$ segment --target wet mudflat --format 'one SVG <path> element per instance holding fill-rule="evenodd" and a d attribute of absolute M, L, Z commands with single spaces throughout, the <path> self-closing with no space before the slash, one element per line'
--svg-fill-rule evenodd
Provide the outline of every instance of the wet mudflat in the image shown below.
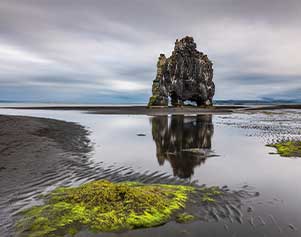
<path fill-rule="evenodd" d="M 276 149 L 265 145 L 284 140 L 297 140 L 301 138 L 301 113 L 293 110 L 282 110 L 263 112 L 248 112 L 223 115 L 216 115 L 204 114 L 196 116 L 190 115 L 149 116 L 139 115 L 106 115 L 88 114 L 75 111 L 13 110 L 1 110 L 1 114 L 8 114 L 25 115 L 52 118 L 79 123 L 87 128 L 90 133 L 88 137 L 91 141 L 92 151 L 86 154 L 86 165 L 70 165 L 70 162 L 80 164 L 80 159 L 60 163 L 61 167 L 68 167 L 64 170 L 64 174 L 73 173 L 68 178 L 67 185 L 75 185 L 89 181 L 105 178 L 114 181 L 137 181 L 145 183 L 153 183 L 184 184 L 192 183 L 199 186 L 219 186 L 237 195 L 219 202 L 204 206 L 193 206 L 195 210 L 201 218 L 196 221 L 185 224 L 179 224 L 173 221 L 162 226 L 146 229 L 140 229 L 118 233 L 93 233 L 83 230 L 77 236 L 226 236 L 299 236 L 301 225 L 301 208 L 299 204 L 301 197 L 301 191 L 299 181 L 301 177 L 301 158 L 283 157 L 275 153 Z M 10 206 L 16 213 L 16 207 L 21 208 L 28 207 L 37 203 L 36 191 L 24 189 L 26 200 L 18 203 L 11 202 Z M 52 182 L 47 185 L 37 186 L 37 193 L 44 193 L 62 184 L 59 182 Z M 41 178 L 40 183 L 47 183 L 47 178 Z M 1 193 L 1 201 L 7 197 Z M 10 228 L 5 233 L 9 234 Z"/>

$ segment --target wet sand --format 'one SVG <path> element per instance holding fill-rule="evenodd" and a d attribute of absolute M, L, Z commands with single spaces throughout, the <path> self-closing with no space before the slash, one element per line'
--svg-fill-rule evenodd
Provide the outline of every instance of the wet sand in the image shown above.
<path fill-rule="evenodd" d="M 83 156 L 91 149 L 87 136 L 88 132 L 80 125 L 73 123 L 50 119 L 16 116 L 12 116 L 0 115 L 0 210 L 0 236 L 7 236 L 9 231 L 14 209 L 19 210 L 17 209 L 25 203 L 19 203 L 31 197 L 44 187 L 49 187 L 53 183 L 57 183 L 61 179 L 66 179 L 66 173 L 63 169 L 62 163 L 75 157 Z"/>
<path fill-rule="evenodd" d="M 88 139 L 86 138 L 87 132 L 83 127 L 74 123 L 65 122 L 51 119 L 38 118 L 18 116 L 7 116 L 1 115 L 0 118 L 0 159 L 1 163 L 0 172 L 0 189 L 2 194 L 4 188 L 8 190 L 16 188 L 38 177 L 50 169 L 52 170 L 56 163 L 64 157 L 61 155 L 67 152 L 84 153 L 89 151 Z"/>

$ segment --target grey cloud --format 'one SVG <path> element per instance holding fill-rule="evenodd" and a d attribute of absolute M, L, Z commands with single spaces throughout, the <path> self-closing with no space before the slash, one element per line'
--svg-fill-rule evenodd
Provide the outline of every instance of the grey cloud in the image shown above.
<path fill-rule="evenodd" d="M 276 84 L 280 83 L 281 84 L 284 82 L 288 84 L 294 83 L 300 83 L 301 79 L 301 75 L 294 76 L 288 75 L 279 75 L 281 76 L 258 74 L 248 74 L 244 75 L 240 75 L 234 76 L 230 78 L 227 78 L 227 81 L 229 81 L 242 84 L 249 85 L 255 84 L 256 85 L 267 85 Z"/>
<path fill-rule="evenodd" d="M 263 99 L 273 99 L 288 100 L 294 100 L 300 102 L 301 102 L 301 87 L 291 89 L 282 91 L 277 93 L 273 92 L 267 93 L 263 96 Z"/>
<path fill-rule="evenodd" d="M 2 47 L 10 46 L 21 52 L 29 52 L 37 58 L 48 63 L 42 64 L 35 62 L 9 62 L 0 57 L 0 82 L 2 86 L 10 86 L 23 88 L 25 98 L 31 85 L 31 92 L 38 87 L 43 86 L 65 92 L 69 89 L 70 93 L 66 93 L 66 98 L 72 98 L 72 91 L 81 92 L 80 88 L 85 85 L 85 96 L 93 98 L 103 94 L 117 96 L 118 87 L 110 89 L 110 85 L 114 86 L 114 82 L 134 83 L 136 89 L 131 93 L 127 92 L 124 98 L 137 95 L 139 90 L 149 84 L 149 88 L 155 75 L 156 61 L 159 53 L 163 52 L 169 54 L 173 47 L 174 40 L 187 34 L 195 37 L 198 47 L 214 61 L 215 78 L 217 86 L 217 98 L 231 98 L 234 93 L 236 97 L 250 99 L 259 98 L 265 94 L 264 90 L 272 84 L 285 90 L 297 85 L 301 71 L 299 66 L 301 59 L 297 52 L 301 50 L 299 39 L 301 35 L 300 22 L 301 4 L 299 0 L 259 0 L 248 1 L 234 0 L 157 0 L 149 1 L 133 0 L 129 1 L 121 0 L 47 0 L 43 1 L 29 0 L 3 0 L 0 4 L 0 52 Z M 141 95 L 147 96 L 150 90 L 142 89 Z M 275 96 L 279 93 L 279 89 L 275 88 Z"/>

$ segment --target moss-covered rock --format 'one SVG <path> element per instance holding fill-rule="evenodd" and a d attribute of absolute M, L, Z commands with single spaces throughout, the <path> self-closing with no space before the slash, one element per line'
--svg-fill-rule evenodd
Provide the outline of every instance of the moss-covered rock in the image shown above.
<path fill-rule="evenodd" d="M 152 106 L 156 105 L 157 100 L 157 96 L 151 96 L 149 99 L 148 107 L 149 105 L 149 107 Z"/>
<path fill-rule="evenodd" d="M 158 106 L 162 106 L 167 107 L 168 105 L 168 98 L 164 97 L 165 96 L 154 95 L 152 96 L 151 96 L 149 100 L 148 107 Z"/>
<path fill-rule="evenodd" d="M 267 146 L 276 148 L 279 155 L 283 157 L 301 157 L 301 141 L 284 141 L 280 142 L 272 144 L 268 144 Z"/>
<path fill-rule="evenodd" d="M 84 226 L 93 231 L 99 231 L 104 232 L 156 226 L 168 222 L 175 212 L 185 207 L 189 194 L 196 189 L 189 186 L 156 184 L 150 185 L 145 185 L 134 182 L 113 183 L 103 180 L 90 182 L 79 187 L 66 188 L 66 187 L 56 189 L 47 196 L 45 205 L 33 207 L 23 213 L 23 217 L 18 224 L 18 229 L 21 235 L 33 237 L 46 236 L 63 236 L 67 234 L 73 235 Z M 190 218 L 181 216 L 185 219 Z"/>

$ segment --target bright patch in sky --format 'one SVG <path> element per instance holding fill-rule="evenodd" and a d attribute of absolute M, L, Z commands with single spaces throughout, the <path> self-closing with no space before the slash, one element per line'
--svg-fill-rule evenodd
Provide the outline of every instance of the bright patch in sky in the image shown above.
<path fill-rule="evenodd" d="M 11 61 L 8 63 L 28 62 L 33 63 L 46 64 L 51 63 L 51 61 L 37 56 L 29 52 L 24 51 L 13 47 L 13 46 L 4 45 L 0 45 L 0 60 L 7 61 Z"/>
<path fill-rule="evenodd" d="M 149 85 L 145 85 L 141 83 L 129 81 L 127 81 L 115 80 L 111 82 L 111 86 L 109 83 L 110 86 L 108 87 L 113 89 L 111 90 L 122 91 L 132 91 L 147 90 L 149 87 Z"/>

